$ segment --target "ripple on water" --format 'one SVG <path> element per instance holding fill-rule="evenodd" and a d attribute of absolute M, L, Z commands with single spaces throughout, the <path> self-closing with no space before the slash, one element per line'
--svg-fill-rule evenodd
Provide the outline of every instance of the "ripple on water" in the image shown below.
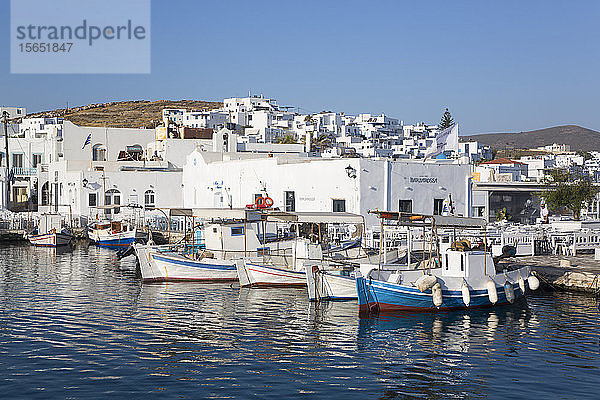
<path fill-rule="evenodd" d="M 50 250 L 25 247 L 1 247 L 0 254 L 4 262 L 0 269 L 0 371 L 3 377 L 3 395 L 8 398 L 95 397 L 110 395 L 170 398 L 281 398 L 285 397 L 404 398 L 502 398 L 527 397 L 596 398 L 599 361 L 598 309 L 594 298 L 570 294 L 537 294 L 529 298 L 526 305 L 462 312 L 389 316 L 369 319 L 358 319 L 356 302 L 310 304 L 303 289 L 242 289 L 230 284 L 140 284 L 132 259 L 117 261 L 113 251 L 91 247 L 59 254 Z"/>

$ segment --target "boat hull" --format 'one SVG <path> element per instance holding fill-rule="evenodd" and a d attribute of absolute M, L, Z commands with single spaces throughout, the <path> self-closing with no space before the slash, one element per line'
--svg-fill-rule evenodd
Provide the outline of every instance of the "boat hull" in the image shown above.
<path fill-rule="evenodd" d="M 267 287 L 306 287 L 306 273 L 303 271 L 293 271 L 289 269 L 281 268 L 246 260 L 242 263 L 238 264 L 238 276 L 240 281 L 240 285 L 244 287 L 250 286 Z"/>
<path fill-rule="evenodd" d="M 118 233 L 115 234 L 99 232 L 90 232 L 89 237 L 90 241 L 95 245 L 100 247 L 119 248 L 127 247 L 133 244 L 135 240 L 136 234 L 136 230 L 131 231 Z"/>
<path fill-rule="evenodd" d="M 73 236 L 67 234 L 61 233 L 49 233 L 42 235 L 28 235 L 27 238 L 30 243 L 34 246 L 39 247 L 58 247 L 65 246 L 69 244 L 73 238 Z"/>
<path fill-rule="evenodd" d="M 196 260 L 189 259 L 171 252 L 161 252 L 150 246 L 139 245 L 133 245 L 138 259 L 143 282 L 189 281 L 204 282 L 230 282 L 238 280 L 235 260 L 216 260 L 212 259 Z"/>
<path fill-rule="evenodd" d="M 467 307 L 463 301 L 461 289 L 454 290 L 442 289 L 442 303 L 438 308 L 434 304 L 431 290 L 421 292 L 415 287 L 368 279 L 362 276 L 356 276 L 356 285 L 359 303 L 359 312 L 364 313 L 378 312 L 380 313 L 402 311 L 425 312 L 465 309 L 496 306 L 510 303 L 507 299 L 503 286 L 496 284 L 497 302 L 493 303 L 490 301 L 487 289 L 470 290 L 470 302 Z M 514 303 L 525 296 L 516 282 L 512 284 L 514 292 Z"/>
<path fill-rule="evenodd" d="M 347 276 L 324 270 L 313 269 L 311 272 L 306 273 L 306 277 L 309 300 L 313 301 L 328 300 L 353 300 L 357 299 L 357 288 L 354 276 Z"/>

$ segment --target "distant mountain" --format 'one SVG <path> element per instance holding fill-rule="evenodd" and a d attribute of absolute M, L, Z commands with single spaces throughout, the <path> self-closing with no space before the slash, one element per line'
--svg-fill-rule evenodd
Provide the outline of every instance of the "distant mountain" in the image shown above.
<path fill-rule="evenodd" d="M 490 145 L 494 150 L 513 149 L 530 149 L 553 144 L 554 143 L 571 145 L 571 151 L 600 151 L 600 132 L 574 125 L 565 125 L 530 131 L 517 133 L 495 133 L 461 136 L 461 141 L 477 140 L 486 145 Z"/>
<path fill-rule="evenodd" d="M 62 117 L 78 125 L 87 126 L 124 127 L 134 128 L 145 127 L 152 128 L 162 121 L 162 108 L 180 108 L 192 110 L 209 110 L 222 107 L 223 103 L 219 102 L 214 102 L 190 100 L 167 100 L 149 101 L 139 100 L 137 101 L 130 101 L 103 103 L 93 104 L 66 109 L 58 109 L 30 114 L 26 117 Z"/>

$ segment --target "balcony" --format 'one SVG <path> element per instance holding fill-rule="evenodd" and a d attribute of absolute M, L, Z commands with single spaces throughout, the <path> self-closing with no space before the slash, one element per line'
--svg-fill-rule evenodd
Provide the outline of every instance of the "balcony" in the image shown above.
<path fill-rule="evenodd" d="M 12 170 L 15 176 L 35 176 L 37 173 L 37 168 L 17 167 L 13 167 Z"/>

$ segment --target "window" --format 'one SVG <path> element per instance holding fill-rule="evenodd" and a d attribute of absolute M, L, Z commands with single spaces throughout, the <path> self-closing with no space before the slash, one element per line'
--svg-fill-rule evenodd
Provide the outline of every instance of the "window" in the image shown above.
<path fill-rule="evenodd" d="M 33 154 L 32 159 L 32 167 L 35 168 L 40 164 L 42 164 L 42 154 Z"/>
<path fill-rule="evenodd" d="M 296 211 L 295 210 L 295 192 L 293 191 L 286 191 L 284 192 L 285 202 L 285 211 L 292 212 Z"/>
<path fill-rule="evenodd" d="M 28 201 L 27 188 L 25 187 L 13 187 L 13 198 L 16 203 L 24 203 Z"/>
<path fill-rule="evenodd" d="M 345 203 L 345 199 L 333 199 L 333 212 L 345 212 L 346 210 Z"/>
<path fill-rule="evenodd" d="M 23 166 L 23 154 L 21 153 L 13 153 L 12 156 L 12 167 L 18 168 L 22 168 Z"/>
<path fill-rule="evenodd" d="M 412 200 L 399 200 L 399 212 L 404 213 L 412 213 Z"/>
<path fill-rule="evenodd" d="M 106 161 L 106 147 L 101 144 L 97 144 L 93 146 L 92 151 L 92 156 L 93 161 Z"/>
<path fill-rule="evenodd" d="M 239 236 L 244 234 L 244 228 L 242 227 L 232 227 L 231 230 L 231 236 Z"/>
<path fill-rule="evenodd" d="M 88 198 L 88 206 L 93 207 L 97 206 L 97 193 L 89 193 Z"/>
<path fill-rule="evenodd" d="M 145 207 L 150 208 L 156 207 L 155 206 L 155 192 L 152 190 L 147 190 L 144 195 L 144 203 Z"/>
<path fill-rule="evenodd" d="M 45 182 L 42 186 L 41 195 L 42 195 L 41 200 L 41 205 L 45 206 L 50 205 L 50 189 L 49 182 Z"/>
<path fill-rule="evenodd" d="M 106 192 L 105 197 L 105 205 L 120 205 L 120 192 L 115 189 L 111 189 Z M 120 212 L 120 208 L 114 208 L 114 213 L 117 214 Z M 112 211 L 111 209 L 106 209 L 106 215 L 110 215 Z"/>
<path fill-rule="evenodd" d="M 433 215 L 442 215 L 443 205 L 444 200 L 442 199 L 434 199 Z"/>

